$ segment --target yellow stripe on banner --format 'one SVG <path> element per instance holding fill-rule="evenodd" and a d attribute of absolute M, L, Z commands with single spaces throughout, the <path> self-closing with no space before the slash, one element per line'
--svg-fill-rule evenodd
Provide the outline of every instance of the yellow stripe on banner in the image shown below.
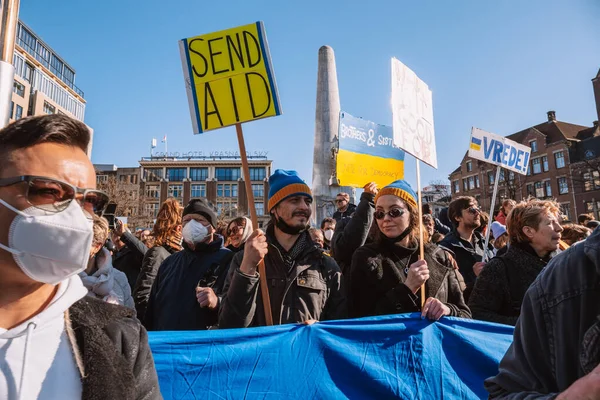
<path fill-rule="evenodd" d="M 470 146 L 471 149 L 478 151 L 480 151 L 481 147 L 481 145 L 478 145 L 474 143 L 471 143 Z"/>
<path fill-rule="evenodd" d="M 345 150 L 339 150 L 337 157 L 337 176 L 341 186 L 361 187 L 370 182 L 375 182 L 381 188 L 399 179 L 404 179 L 404 164 L 403 160 L 377 157 L 360 153 L 356 153 Z"/>

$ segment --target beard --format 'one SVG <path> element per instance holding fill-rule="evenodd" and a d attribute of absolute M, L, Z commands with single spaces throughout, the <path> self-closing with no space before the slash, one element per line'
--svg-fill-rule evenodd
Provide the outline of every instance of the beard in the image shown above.
<path fill-rule="evenodd" d="M 310 225 L 308 223 L 305 224 L 291 225 L 286 222 L 279 216 L 275 215 L 275 225 L 278 229 L 287 234 L 292 235 L 297 235 L 309 229 Z M 292 217 L 300 215 L 306 217 L 307 221 L 309 220 L 309 216 L 306 213 L 300 212 L 296 213 L 292 213 Z"/>

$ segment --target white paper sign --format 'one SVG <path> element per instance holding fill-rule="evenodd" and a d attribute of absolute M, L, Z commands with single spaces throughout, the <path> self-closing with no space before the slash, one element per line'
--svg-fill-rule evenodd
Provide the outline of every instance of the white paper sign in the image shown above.
<path fill-rule="evenodd" d="M 392 58 L 392 102 L 393 124 L 393 138 L 394 144 L 425 163 L 437 169 L 437 158 L 435 140 L 432 101 L 432 93 L 424 82 L 418 78 L 416 74 L 397 59 Z"/>
<path fill-rule="evenodd" d="M 473 127 L 472 130 L 468 156 L 492 164 L 497 165 L 520 174 L 526 175 L 530 158 L 531 148 L 518 143 L 501 136 Z"/>

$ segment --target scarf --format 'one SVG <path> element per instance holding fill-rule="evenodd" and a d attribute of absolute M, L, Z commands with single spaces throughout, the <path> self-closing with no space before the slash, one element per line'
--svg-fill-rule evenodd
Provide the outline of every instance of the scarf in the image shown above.
<path fill-rule="evenodd" d="M 79 275 L 84 285 L 88 291 L 88 295 L 94 297 L 101 299 L 106 302 L 114 304 L 120 304 L 117 294 L 113 291 L 114 283 L 114 270 L 110 260 L 111 258 L 109 251 L 103 247 L 96 256 L 95 263 L 97 270 L 92 275 L 88 275 L 84 270 Z"/>
<path fill-rule="evenodd" d="M 169 247 L 175 251 L 173 252 L 176 252 L 182 250 L 182 234 L 179 232 L 175 232 L 174 234 L 167 238 L 164 245 Z"/>
<path fill-rule="evenodd" d="M 273 244 L 277 247 L 281 254 L 284 263 L 288 269 L 289 272 L 292 268 L 296 259 L 308 248 L 314 245 L 312 241 L 307 238 L 309 233 L 303 232 L 298 238 L 292 247 L 287 251 L 281 246 L 277 240 L 273 240 Z"/>

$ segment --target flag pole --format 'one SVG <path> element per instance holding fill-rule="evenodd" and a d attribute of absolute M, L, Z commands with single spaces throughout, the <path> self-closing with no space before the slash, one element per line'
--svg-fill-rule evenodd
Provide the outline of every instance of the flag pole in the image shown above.
<path fill-rule="evenodd" d="M 424 234 L 423 227 L 422 204 L 421 177 L 420 176 L 420 163 L 419 159 L 416 159 L 417 190 L 418 200 L 418 207 L 419 229 L 419 259 L 424 261 Z M 425 286 L 425 282 L 421 286 L 421 309 L 424 305 L 426 300 Z"/>
<path fill-rule="evenodd" d="M 237 123 L 235 126 L 240 150 L 240 154 L 242 162 L 242 166 L 244 177 L 244 182 L 248 204 L 248 208 L 250 212 L 252 224 L 254 229 L 258 229 L 258 220 L 251 183 L 249 169 L 243 132 L 241 123 Z M 267 284 L 266 271 L 264 260 L 261 260 L 258 266 L 259 278 L 259 283 L 262 297 L 263 307 L 265 314 L 266 325 L 269 326 L 273 325 L 273 320 L 272 315 L 270 298 Z"/>
<path fill-rule="evenodd" d="M 491 222 L 492 220 L 494 211 L 498 188 L 500 174 L 501 170 L 501 166 L 497 166 L 496 175 L 494 185 L 493 193 L 491 201 L 490 213 L 489 216 Z M 490 229 L 491 223 L 487 227 L 485 238 L 484 253 L 482 261 L 485 262 L 487 261 L 488 253 L 488 248 L 490 232 L 491 228 Z"/>

